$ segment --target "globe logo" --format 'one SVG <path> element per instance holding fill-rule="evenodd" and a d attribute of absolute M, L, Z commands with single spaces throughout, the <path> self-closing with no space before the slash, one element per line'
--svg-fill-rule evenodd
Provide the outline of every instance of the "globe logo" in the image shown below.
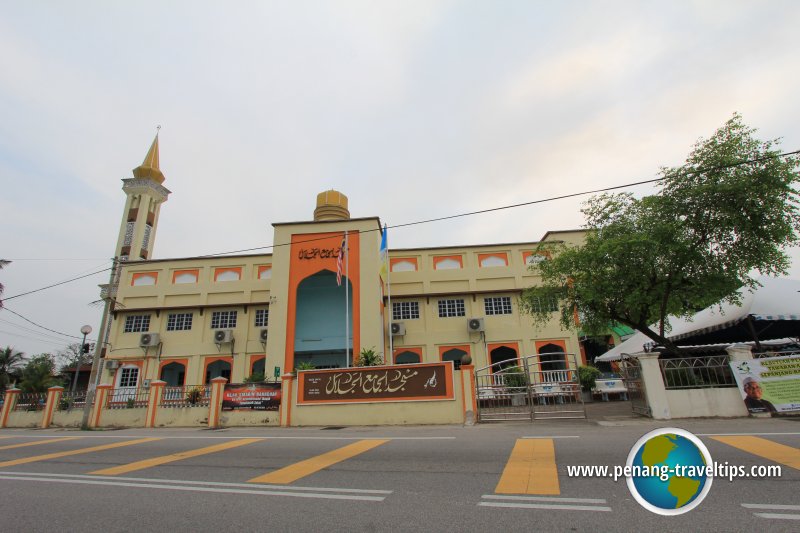
<path fill-rule="evenodd" d="M 709 451 L 699 438 L 685 430 L 677 428 L 662 428 L 650 432 L 641 437 L 632 448 L 626 462 L 627 483 L 632 496 L 645 508 L 657 514 L 670 516 L 686 513 L 699 505 L 709 492 L 714 478 L 708 473 L 713 464 Z"/>

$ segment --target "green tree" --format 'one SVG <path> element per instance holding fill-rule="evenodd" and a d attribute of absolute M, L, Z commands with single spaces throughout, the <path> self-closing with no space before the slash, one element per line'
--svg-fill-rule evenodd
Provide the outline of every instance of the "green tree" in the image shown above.
<path fill-rule="evenodd" d="M 589 199 L 582 210 L 586 218 L 587 235 L 583 246 L 544 245 L 539 248 L 550 253 L 551 259 L 534 265 L 541 277 L 541 285 L 524 291 L 520 303 L 538 325 L 552 319 L 552 314 L 540 302 L 551 296 L 558 297 L 560 322 L 565 328 L 574 327 L 577 311 L 583 332 L 599 334 L 615 321 L 637 329 L 674 354 L 680 349 L 666 337 L 669 331 L 668 316 L 686 317 L 720 302 L 740 303 L 739 288 L 757 288 L 754 272 L 769 275 L 785 274 L 790 262 L 784 249 L 799 242 L 800 216 L 797 191 L 799 159 L 795 156 L 780 157 L 777 141 L 759 141 L 754 136 L 755 130 L 744 125 L 737 113 L 709 139 L 697 141 L 683 167 L 662 169 L 659 193 L 638 199 L 629 194 L 604 194 Z"/>
<path fill-rule="evenodd" d="M 55 364 L 53 356 L 49 354 L 40 354 L 30 359 L 22 370 L 22 374 L 20 386 L 23 392 L 46 392 L 49 387 L 60 385 L 62 384 L 61 380 L 54 374 L 55 368 Z"/>
<path fill-rule="evenodd" d="M 14 381 L 19 380 L 21 365 L 24 360 L 24 352 L 14 351 L 13 347 L 8 346 L 0 351 L 0 392 L 5 391 L 8 386 Z"/>

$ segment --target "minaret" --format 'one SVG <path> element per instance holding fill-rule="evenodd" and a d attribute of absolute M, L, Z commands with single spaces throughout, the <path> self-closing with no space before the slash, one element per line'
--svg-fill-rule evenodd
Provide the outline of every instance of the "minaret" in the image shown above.
<path fill-rule="evenodd" d="M 133 169 L 133 178 L 123 179 L 123 189 L 127 197 L 115 252 L 115 256 L 122 262 L 151 259 L 161 203 L 167 201 L 170 191 L 162 185 L 165 178 L 159 167 L 159 141 L 158 132 L 141 165 Z"/>

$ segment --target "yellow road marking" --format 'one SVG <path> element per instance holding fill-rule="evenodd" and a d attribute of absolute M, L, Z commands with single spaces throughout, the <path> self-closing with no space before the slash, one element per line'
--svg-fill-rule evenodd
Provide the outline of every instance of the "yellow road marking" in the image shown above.
<path fill-rule="evenodd" d="M 505 468 L 495 489 L 495 493 L 502 494 L 522 494 L 559 495 L 560 491 L 553 439 L 517 439 L 514 447 Z"/>
<path fill-rule="evenodd" d="M 58 458 L 104 450 L 143 443 L 158 440 L 160 438 L 143 438 L 140 439 L 109 444 L 74 450 L 59 452 L 8 461 L 0 462 L 0 467 L 12 466 Z"/>
<path fill-rule="evenodd" d="M 249 438 L 245 439 L 240 439 L 206 447 L 188 451 L 139 461 L 131 463 L 90 472 L 90 474 L 112 476 L 131 472 L 185 459 L 213 453 L 263 440 L 265 440 L 260 438 Z"/>
<path fill-rule="evenodd" d="M 751 436 L 714 436 L 713 439 L 750 453 L 793 468 L 800 470 L 800 449 L 777 443 L 767 439 Z"/>
<path fill-rule="evenodd" d="M 46 444 L 51 443 L 78 439 L 80 437 L 64 437 L 62 438 L 57 438 L 21 443 L 12 445 L 8 445 L 0 447 L 0 450 L 12 449 L 17 448 Z"/>
<path fill-rule="evenodd" d="M 340 462 L 360 454 L 388 442 L 388 439 L 368 439 L 359 441 L 315 457 L 296 463 L 275 471 L 249 480 L 250 483 L 288 484 Z"/>

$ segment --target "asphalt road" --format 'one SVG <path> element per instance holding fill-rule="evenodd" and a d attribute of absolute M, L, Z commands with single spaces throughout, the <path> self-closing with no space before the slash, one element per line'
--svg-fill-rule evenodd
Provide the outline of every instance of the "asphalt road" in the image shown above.
<path fill-rule="evenodd" d="M 556 531 L 800 531 L 800 420 L 740 419 L 659 423 L 648 420 L 624 420 L 617 422 L 560 421 L 490 424 L 467 427 L 440 426 L 344 428 L 243 428 L 220 430 L 128 430 L 83 432 L 68 430 L 0 430 L 0 528 L 4 531 L 209 531 L 213 530 L 336 531 Z M 699 435 L 716 462 L 747 466 L 784 464 L 781 478 L 715 480 L 707 497 L 696 509 L 676 517 L 662 517 L 644 509 L 632 497 L 624 480 L 567 476 L 568 465 L 623 465 L 633 444 L 647 431 L 664 426 L 680 427 Z M 555 451 L 555 492 L 540 494 L 547 482 L 534 482 L 527 493 L 504 493 L 504 472 L 517 472 L 516 463 L 509 464 L 517 443 L 535 441 Z M 731 433 L 756 438 L 767 454 L 774 444 L 788 446 L 780 457 L 770 459 L 717 440 L 714 436 Z"/>

